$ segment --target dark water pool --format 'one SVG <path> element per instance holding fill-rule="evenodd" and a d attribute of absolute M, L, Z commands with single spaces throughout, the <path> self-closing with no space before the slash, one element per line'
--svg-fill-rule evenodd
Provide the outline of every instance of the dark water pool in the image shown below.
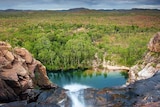
<path fill-rule="evenodd" d="M 75 84 L 80 84 L 88 86 L 95 88 L 102 88 L 107 87 L 120 86 L 126 83 L 127 78 L 127 74 L 126 72 L 118 71 L 99 71 L 95 72 L 97 71 L 87 70 L 72 70 L 74 71 L 60 72 L 55 73 L 51 72 L 48 72 L 48 75 L 51 81 L 57 84 L 62 87 L 66 85 Z"/>

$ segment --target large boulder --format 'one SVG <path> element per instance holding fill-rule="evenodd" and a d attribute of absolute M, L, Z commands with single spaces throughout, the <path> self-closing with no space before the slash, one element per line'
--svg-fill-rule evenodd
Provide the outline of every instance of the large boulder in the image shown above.
<path fill-rule="evenodd" d="M 160 52 L 160 32 L 156 33 L 158 34 L 154 34 L 156 35 L 152 38 L 151 39 L 148 45 L 148 49 L 151 51 L 156 52 Z"/>
<path fill-rule="evenodd" d="M 15 48 L 14 51 L 17 55 L 21 56 L 26 62 L 26 63 L 30 63 L 31 64 L 33 60 L 33 58 L 31 54 L 32 53 L 28 53 L 30 52 L 24 48 Z"/>
<path fill-rule="evenodd" d="M 138 72 L 138 79 L 137 77 L 138 80 L 145 79 L 152 77 L 156 72 L 157 71 L 155 67 L 152 66 L 152 63 L 148 63 L 142 70 Z"/>
<path fill-rule="evenodd" d="M 11 48 L 11 45 L 10 44 L 3 41 L 0 41 L 0 50 L 7 50 Z"/>
<path fill-rule="evenodd" d="M 34 83 L 42 88 L 47 88 L 56 87 L 55 83 L 53 86 L 53 83 L 50 82 L 46 72 L 46 70 L 45 66 L 40 63 L 42 62 L 37 61 L 37 64 L 34 75 L 35 75 L 33 81 L 34 79 Z"/>
<path fill-rule="evenodd" d="M 8 102 L 12 101 L 17 100 L 18 96 L 19 96 L 28 89 L 33 89 L 31 88 L 37 87 L 45 89 L 55 88 L 57 86 L 50 82 L 50 81 L 47 75 L 45 66 L 39 61 L 38 61 L 34 58 L 32 56 L 30 52 L 24 48 L 16 48 L 12 49 L 10 44 L 0 41 L 0 102 Z"/>
<path fill-rule="evenodd" d="M 11 62 L 14 60 L 14 56 L 13 56 L 12 52 L 11 52 L 7 50 L 1 50 L 1 51 L 6 59 Z"/>

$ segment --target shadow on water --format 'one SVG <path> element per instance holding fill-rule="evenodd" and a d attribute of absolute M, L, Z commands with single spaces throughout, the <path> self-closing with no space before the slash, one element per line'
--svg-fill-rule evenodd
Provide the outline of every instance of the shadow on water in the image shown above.
<path fill-rule="evenodd" d="M 121 71 L 120 74 L 126 79 L 130 78 L 129 77 L 128 72 L 124 71 Z"/>
<path fill-rule="evenodd" d="M 126 81 L 128 78 L 128 73 L 124 71 L 99 71 L 87 70 L 75 69 L 77 70 L 60 71 L 52 72 L 48 72 L 48 75 L 51 81 L 57 84 L 62 87 L 65 85 L 71 84 L 74 83 L 79 83 L 81 84 L 90 86 L 96 88 L 100 88 L 116 86 L 120 86 L 126 83 Z"/>

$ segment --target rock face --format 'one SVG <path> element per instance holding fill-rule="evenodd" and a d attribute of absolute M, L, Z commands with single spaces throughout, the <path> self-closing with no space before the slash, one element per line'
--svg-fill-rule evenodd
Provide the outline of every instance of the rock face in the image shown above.
<path fill-rule="evenodd" d="M 151 78 L 144 80 L 137 81 L 133 84 L 128 85 L 130 86 L 119 88 L 105 88 L 100 90 L 92 89 L 92 88 L 84 90 L 84 100 L 87 107 L 144 107 L 159 107 L 160 105 L 160 73 L 157 73 L 156 75 Z"/>
<path fill-rule="evenodd" d="M 152 38 L 151 39 L 148 45 L 148 49 L 151 51 L 156 52 L 160 52 L 160 32 L 156 33 L 158 34 L 154 34 L 156 35 Z"/>
<path fill-rule="evenodd" d="M 159 107 L 160 105 L 160 72 L 157 72 L 153 77 L 148 79 L 137 81 L 133 84 L 131 84 L 126 87 L 109 88 L 99 89 L 90 88 L 82 90 L 81 91 L 83 92 L 80 92 L 84 99 L 84 103 L 86 106 L 84 107 Z M 23 94 L 27 94 L 27 98 L 23 98 L 29 100 L 19 101 L 13 102 L 2 105 L 2 107 L 72 107 L 72 103 L 68 96 L 66 94 L 66 90 L 63 89 L 59 87 L 54 90 L 55 89 L 43 90 L 37 90 L 29 89 Z"/>
<path fill-rule="evenodd" d="M 71 102 L 68 98 L 65 92 L 66 90 L 63 89 L 59 87 L 55 88 L 57 89 L 42 90 L 30 89 L 28 89 L 21 95 L 22 99 L 21 101 L 16 101 L 8 103 L 0 104 L 0 107 L 71 107 Z"/>
<path fill-rule="evenodd" d="M 19 95 L 28 89 L 31 89 L 35 87 L 39 87 L 44 89 L 48 88 L 52 88 L 55 87 L 49 80 L 46 73 L 46 68 L 38 61 L 34 58 L 32 56 L 25 48 L 16 48 L 12 49 L 11 45 L 5 42 L 0 41 L 0 102 L 7 102 L 14 101 L 20 99 Z"/>
<path fill-rule="evenodd" d="M 131 68 L 129 72 L 129 78 L 128 82 L 131 83 L 132 83 L 138 80 L 146 79 L 152 77 L 159 69 L 160 71 L 160 32 L 159 32 L 152 38 L 151 39 L 148 45 L 148 47 L 149 51 L 146 54 L 142 61 L 136 65 L 132 67 Z"/>

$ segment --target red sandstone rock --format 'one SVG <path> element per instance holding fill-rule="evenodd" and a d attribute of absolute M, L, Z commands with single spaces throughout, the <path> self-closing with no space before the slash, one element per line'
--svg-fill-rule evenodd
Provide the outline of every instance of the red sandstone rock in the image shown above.
<path fill-rule="evenodd" d="M 17 100 L 13 97 L 20 95 L 19 94 L 30 88 L 33 88 L 34 86 L 38 86 L 41 88 L 51 88 L 55 87 L 49 80 L 49 79 L 47 76 L 46 70 L 45 66 L 42 65 L 42 63 L 33 58 L 30 52 L 24 48 L 15 48 L 14 51 L 9 49 L 12 47 L 7 43 L 3 42 L 0 42 L 0 101 L 7 102 Z"/>
<path fill-rule="evenodd" d="M 18 77 L 17 72 L 15 69 L 16 68 L 11 68 L 13 69 L 1 69 L 0 76 L 1 79 L 4 80 L 17 81 L 18 81 Z"/>
<path fill-rule="evenodd" d="M 51 84 L 53 83 L 50 82 L 48 77 L 46 73 L 46 69 L 45 66 L 44 66 L 39 62 L 38 62 L 35 72 L 36 76 L 37 75 L 39 76 L 34 78 L 36 78 L 36 81 L 37 85 L 38 85 L 43 88 L 44 86 L 44 88 L 47 87 L 51 87 Z"/>
<path fill-rule="evenodd" d="M 30 63 L 28 64 L 32 63 L 33 59 L 32 55 L 27 51 L 29 50 L 26 50 L 26 54 L 24 58 L 27 64 Z"/>
<path fill-rule="evenodd" d="M 1 50 L 0 53 L 0 68 L 12 68 L 11 64 L 14 59 L 14 57 L 12 53 L 10 51 L 6 50 Z"/>
<path fill-rule="evenodd" d="M 27 63 L 32 63 L 33 59 L 31 54 L 28 52 L 29 51 L 24 48 L 15 48 L 14 50 L 16 54 L 20 55 L 26 62 Z"/>
<path fill-rule="evenodd" d="M 28 70 L 30 74 L 30 75 L 33 79 L 34 75 L 35 77 L 34 72 L 37 66 L 38 62 L 37 60 L 33 59 L 32 63 L 31 64 L 27 64 Z"/>
<path fill-rule="evenodd" d="M 0 56 L 0 68 L 2 68 L 4 66 L 8 65 L 10 62 L 4 57 Z"/>
<path fill-rule="evenodd" d="M 11 62 L 14 60 L 14 56 L 13 55 L 10 51 L 6 50 L 1 50 L 1 51 L 6 59 Z"/>
<path fill-rule="evenodd" d="M 5 42 L 1 41 L 0 42 L 0 50 L 7 50 L 11 48 L 11 45 Z"/>
<path fill-rule="evenodd" d="M 26 53 L 25 49 L 24 48 L 20 48 L 16 47 L 15 49 L 14 47 L 14 51 L 17 55 L 21 55 L 19 56 L 24 57 Z"/>

